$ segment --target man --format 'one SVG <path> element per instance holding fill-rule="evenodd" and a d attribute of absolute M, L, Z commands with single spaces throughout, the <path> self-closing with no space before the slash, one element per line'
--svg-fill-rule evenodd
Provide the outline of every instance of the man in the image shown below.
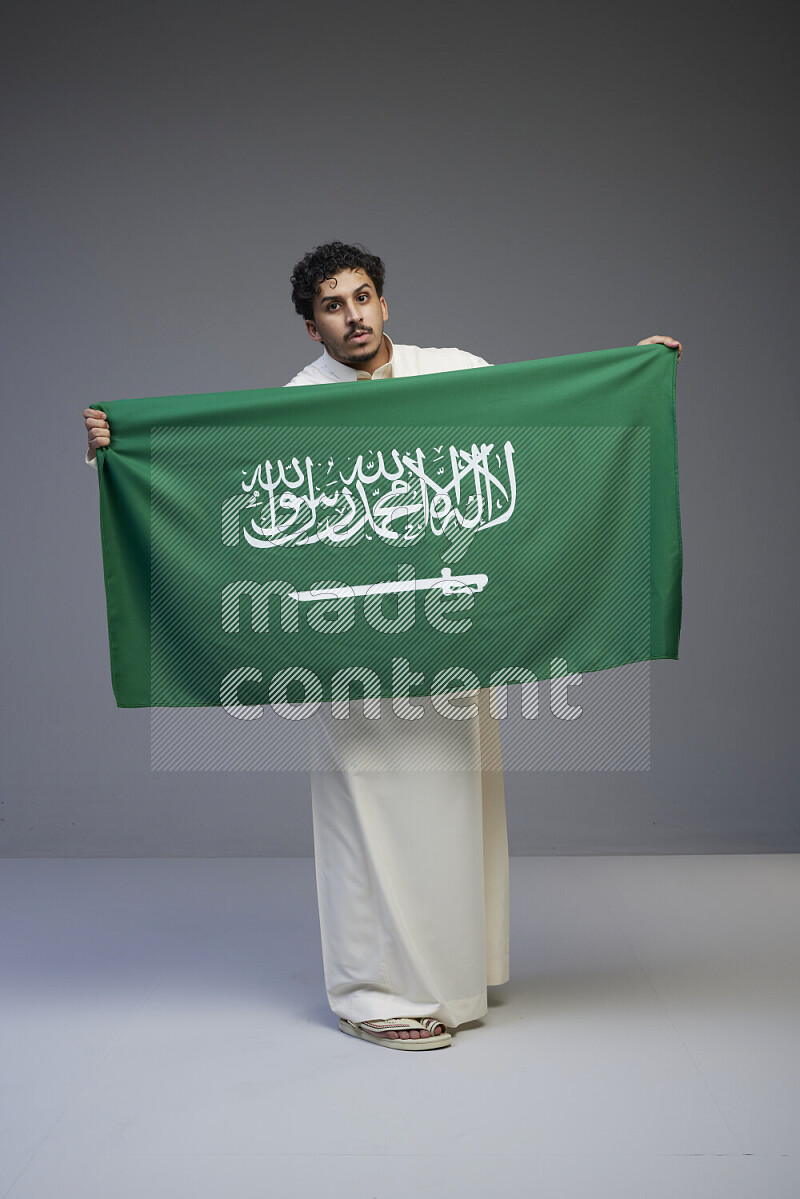
<path fill-rule="evenodd" d="M 292 297 L 296 311 L 303 317 L 310 337 L 323 346 L 322 356 L 294 377 L 287 386 L 400 377 L 490 365 L 483 359 L 456 349 L 426 349 L 410 346 L 394 346 L 383 330 L 389 311 L 383 294 L 384 266 L 381 260 L 357 247 L 334 243 L 316 248 L 297 264 L 292 275 Z"/>
<path fill-rule="evenodd" d="M 452 761 L 452 737 L 462 738 L 457 748 L 464 770 L 437 768 L 445 759 L 440 732 L 428 703 L 421 721 L 394 720 L 389 701 L 382 701 L 381 720 L 367 723 L 362 715 L 328 725 L 323 735 L 331 738 L 337 769 L 311 771 L 315 858 L 324 972 L 329 1002 L 344 1032 L 395 1049 L 443 1048 L 452 1042 L 446 1029 L 479 1019 L 487 1012 L 486 987 L 508 980 L 508 852 L 502 772 L 499 768 L 499 726 L 489 717 L 486 691 L 479 696 L 479 719 L 449 722 L 447 761 Z M 377 381 L 420 374 L 489 366 L 486 360 L 460 350 L 394 345 L 383 330 L 388 317 L 382 261 L 362 248 L 335 242 L 315 248 L 297 264 L 292 275 L 292 299 L 311 339 L 322 346 L 322 355 L 289 381 L 288 386 Z M 87 461 L 111 441 L 108 424 L 97 410 L 84 412 L 89 441 Z M 386 768 L 370 774 L 361 768 L 361 752 L 367 741 Z M 683 352 L 676 339 L 655 335 L 637 344 L 661 343 Z M 415 759 L 431 768 L 413 770 Z"/>

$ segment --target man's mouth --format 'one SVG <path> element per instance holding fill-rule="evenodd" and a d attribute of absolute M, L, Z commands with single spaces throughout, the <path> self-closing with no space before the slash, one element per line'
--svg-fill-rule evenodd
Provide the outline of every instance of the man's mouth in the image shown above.
<path fill-rule="evenodd" d="M 372 329 L 357 329 L 347 336 L 347 340 L 363 340 L 372 334 Z"/>

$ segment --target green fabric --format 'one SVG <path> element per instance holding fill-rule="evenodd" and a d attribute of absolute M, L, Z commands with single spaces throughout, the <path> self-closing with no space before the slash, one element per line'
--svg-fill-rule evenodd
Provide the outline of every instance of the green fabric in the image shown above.
<path fill-rule="evenodd" d="M 675 353 L 662 346 L 642 346 L 395 380 L 117 401 L 102 406 L 111 427 L 111 446 L 98 452 L 101 529 L 113 688 L 118 706 L 212 706 L 326 699 L 347 693 L 348 670 L 360 672 L 365 693 L 423 695 L 534 675 L 539 679 L 678 655 L 681 610 L 681 550 L 675 416 Z M 362 592 L 369 585 L 404 580 L 415 587 L 371 598 Z M 456 581 L 449 595 L 434 583 L 449 572 Z M 307 594 L 333 588 L 329 598 Z"/>

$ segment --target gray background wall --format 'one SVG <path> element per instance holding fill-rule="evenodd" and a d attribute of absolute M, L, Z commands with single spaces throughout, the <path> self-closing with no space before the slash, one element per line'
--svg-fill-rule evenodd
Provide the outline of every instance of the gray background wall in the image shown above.
<path fill-rule="evenodd" d="M 646 772 L 540 772 L 507 775 L 511 852 L 794 850 L 800 846 L 797 798 L 796 603 L 796 69 L 779 6 L 594 4 L 326 5 L 166 3 L 4 5 L 4 192 L 3 685 L 2 853 L 7 855 L 310 854 L 308 783 L 304 774 L 150 772 L 148 712 L 115 709 L 109 680 L 95 475 L 84 465 L 83 406 L 117 397 L 278 386 L 316 354 L 289 303 L 287 277 L 296 258 L 323 239 L 361 240 L 387 260 L 391 334 L 400 342 L 461 346 L 498 363 L 627 344 L 654 332 L 674 333 L 686 343 L 677 401 L 686 579 L 681 661 L 652 664 L 652 768 Z"/>

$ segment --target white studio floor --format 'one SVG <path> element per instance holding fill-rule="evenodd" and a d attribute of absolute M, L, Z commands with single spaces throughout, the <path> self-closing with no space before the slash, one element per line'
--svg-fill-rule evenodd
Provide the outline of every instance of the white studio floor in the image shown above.
<path fill-rule="evenodd" d="M 491 990 L 488 1018 L 456 1032 L 452 1048 L 423 1054 L 385 1050 L 340 1034 L 323 990 L 312 860 L 308 859 L 7 859 L 0 861 L 2 1104 L 0 1119 L 0 1195 L 12 1199 L 261 1199 L 265 1196 L 385 1199 L 488 1196 L 594 1199 L 779 1199 L 800 1196 L 800 868 L 794 855 L 512 858 L 511 983 Z"/>

